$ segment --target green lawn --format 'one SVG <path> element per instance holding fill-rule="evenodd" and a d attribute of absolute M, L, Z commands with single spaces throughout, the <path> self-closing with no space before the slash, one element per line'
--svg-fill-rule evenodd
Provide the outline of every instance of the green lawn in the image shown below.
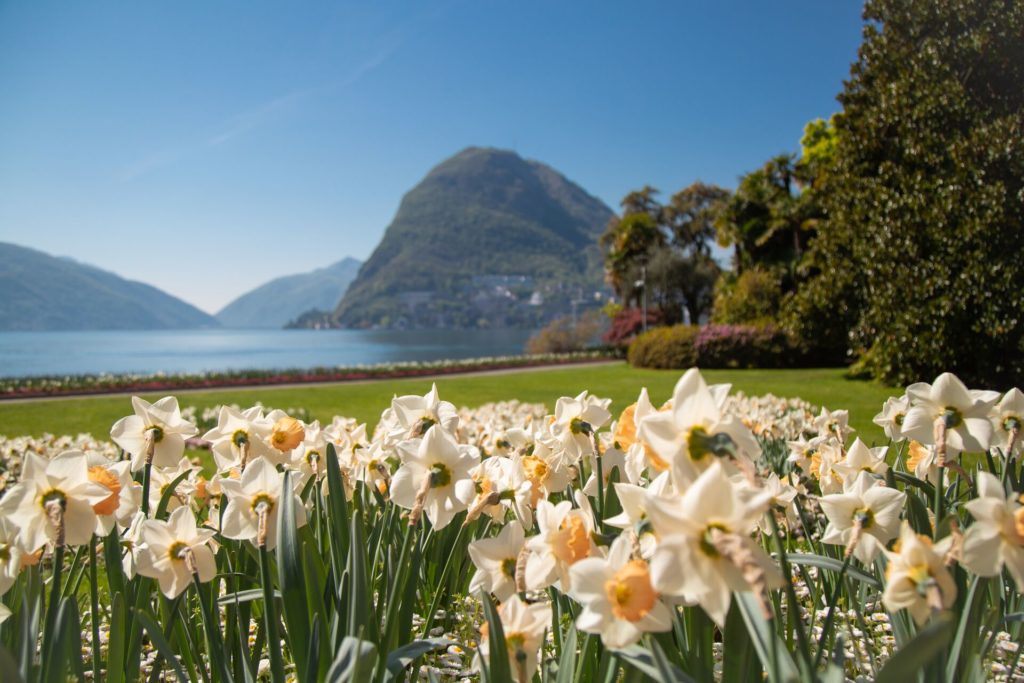
<path fill-rule="evenodd" d="M 574 395 L 585 389 L 596 395 L 613 398 L 612 410 L 616 413 L 635 400 L 641 387 L 646 386 L 656 406 L 669 397 L 681 371 L 636 370 L 623 363 L 499 374 L 438 378 L 437 383 L 441 397 L 459 406 L 474 406 L 487 402 L 514 398 L 524 401 L 545 403 L 551 411 L 560 395 Z M 799 397 L 817 405 L 850 410 L 852 425 L 866 442 L 884 442 L 885 436 L 871 421 L 887 397 L 900 394 L 901 390 L 869 382 L 845 379 L 843 369 L 802 369 L 798 370 L 704 370 L 708 383 L 731 382 L 734 388 L 750 395 L 770 393 L 785 397 Z M 195 405 L 201 408 L 223 403 L 236 403 L 244 407 L 258 401 L 277 408 L 304 407 L 316 418 L 328 422 L 333 415 L 351 416 L 372 426 L 394 395 L 424 394 L 432 381 L 419 378 L 324 386 L 315 385 L 293 388 L 249 388 L 180 393 L 179 401 L 182 406 Z M 9 436 L 89 432 L 96 436 L 106 436 L 113 421 L 132 412 L 129 398 L 125 396 L 0 403 L 0 433 Z M 160 398 L 160 394 L 143 395 L 149 400 Z"/>

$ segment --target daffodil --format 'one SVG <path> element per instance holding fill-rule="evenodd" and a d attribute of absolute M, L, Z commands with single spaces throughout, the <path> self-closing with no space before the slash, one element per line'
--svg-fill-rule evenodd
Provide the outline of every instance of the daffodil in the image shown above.
<path fill-rule="evenodd" d="M 0 516 L 0 595 L 4 594 L 15 582 L 21 569 L 22 559 L 24 553 L 18 542 L 18 528 L 5 516 Z"/>
<path fill-rule="evenodd" d="M 86 456 L 82 451 L 66 451 L 48 461 L 32 453 L 26 453 L 21 481 L 8 491 L 0 503 L 0 514 L 8 519 L 19 531 L 19 543 L 26 552 L 32 553 L 51 541 L 57 545 L 81 545 L 89 542 L 96 527 L 96 513 L 93 506 L 100 504 L 110 496 L 110 490 L 89 478 Z"/>
<path fill-rule="evenodd" d="M 140 533 L 143 545 L 139 553 L 137 570 L 139 574 L 156 579 L 163 594 L 169 599 L 173 599 L 185 591 L 192 582 L 193 576 L 197 576 L 200 582 L 207 582 L 213 579 L 217 571 L 213 552 L 208 545 L 215 535 L 212 530 L 198 528 L 190 509 L 182 507 L 172 512 L 167 521 L 149 519 L 143 522 Z"/>
<path fill-rule="evenodd" d="M 517 595 L 513 595 L 499 606 L 498 613 L 505 639 L 509 660 L 516 683 L 529 683 L 538 669 L 538 659 L 545 632 L 551 623 L 552 613 L 551 607 L 544 603 L 525 604 Z M 485 658 L 490 657 L 490 647 L 488 630 L 486 622 L 481 629 L 479 655 Z"/>
<path fill-rule="evenodd" d="M 459 417 L 452 403 L 440 400 L 436 384 L 432 384 L 431 390 L 424 396 L 411 395 L 393 398 L 391 407 L 398 429 L 394 436 L 400 439 L 419 438 L 424 436 L 431 426 L 437 425 L 452 436 L 457 432 Z"/>
<path fill-rule="evenodd" d="M 932 613 L 950 608 L 956 600 L 957 591 L 956 585 L 945 564 L 945 556 L 952 541 L 951 535 L 934 545 L 928 536 L 916 534 L 907 522 L 903 522 L 898 541 L 893 551 L 885 551 L 888 561 L 886 569 L 886 585 L 883 595 L 883 602 L 889 611 L 908 609 L 917 625 L 923 625 Z"/>
<path fill-rule="evenodd" d="M 131 455 L 132 471 L 140 471 L 149 457 L 151 463 L 157 467 L 171 467 L 184 455 L 185 440 L 198 433 L 195 425 L 182 418 L 176 397 L 168 396 L 152 404 L 134 395 L 131 403 L 136 414 L 119 419 L 111 428 L 111 438 L 119 446 Z"/>
<path fill-rule="evenodd" d="M 575 623 L 581 631 L 600 634 L 603 643 L 609 648 L 618 649 L 637 642 L 645 632 L 667 632 L 672 626 L 671 612 L 662 601 L 652 585 L 650 568 L 646 560 L 631 556 L 631 545 L 626 535 L 620 535 L 612 544 L 607 558 L 593 557 L 581 560 L 570 567 L 571 587 L 570 595 L 582 605 L 582 610 Z"/>
<path fill-rule="evenodd" d="M 594 529 L 594 522 L 584 495 L 577 491 L 576 501 L 581 507 L 573 508 L 571 501 L 561 501 L 556 506 L 545 500 L 540 501 L 536 509 L 536 521 L 540 533 L 526 540 L 530 551 L 525 568 L 525 583 L 528 590 L 540 590 L 558 582 L 563 592 L 569 591 L 571 584 L 569 569 L 575 563 L 590 556 L 596 550 L 591 536 Z"/>
<path fill-rule="evenodd" d="M 848 486 L 844 492 L 821 497 L 819 502 L 829 521 L 821 542 L 846 546 L 846 553 L 851 553 L 864 563 L 872 562 L 885 545 L 899 533 L 900 515 L 906 500 L 906 493 L 882 485 L 867 472 L 861 472 Z"/>
<path fill-rule="evenodd" d="M 671 466 L 677 488 L 684 488 L 720 458 L 729 457 L 744 469 L 752 468 L 752 459 L 761 451 L 750 430 L 734 417 L 722 414 L 717 397 L 712 393 L 697 369 L 691 367 L 677 383 L 673 393 L 671 410 L 649 414 L 640 421 L 637 432 L 638 438 L 649 444 L 659 458 Z"/>
<path fill-rule="evenodd" d="M 454 438 L 438 424 L 428 428 L 422 439 L 404 441 L 399 448 L 402 464 L 395 473 L 391 481 L 390 495 L 393 502 L 401 507 L 411 510 L 410 523 L 414 525 L 418 523 L 420 514 L 424 512 L 435 529 L 444 528 L 461 511 L 467 508 L 468 503 L 456 496 L 456 485 L 460 480 L 471 479 L 470 471 L 479 462 L 479 452 L 475 447 L 456 443 Z"/>
<path fill-rule="evenodd" d="M 648 515 L 649 499 L 653 497 L 670 495 L 672 489 L 668 472 L 658 476 L 648 487 L 644 487 L 626 483 L 615 483 L 614 490 L 622 509 L 621 513 L 603 520 L 606 525 L 622 529 L 636 537 L 643 557 L 648 559 L 656 547 L 657 537 Z"/>
<path fill-rule="evenodd" d="M 927 445 L 935 445 L 939 467 L 945 466 L 947 450 L 953 455 L 965 451 L 984 451 L 989 448 L 993 434 L 993 427 L 988 415 L 999 397 L 988 392 L 970 392 L 957 377 L 950 373 L 942 373 L 933 384 L 921 383 L 914 384 L 906 388 L 910 406 L 903 423 L 902 434 Z"/>
<path fill-rule="evenodd" d="M 848 426 L 849 415 L 847 410 L 841 410 L 831 411 L 823 407 L 820 413 L 814 420 L 813 425 L 817 429 L 819 436 L 823 436 L 827 438 L 833 438 L 841 445 L 845 443 L 846 439 L 854 430 Z"/>
<path fill-rule="evenodd" d="M 221 479 L 220 486 L 228 501 L 222 516 L 221 532 L 225 537 L 238 540 L 249 540 L 258 546 L 272 551 L 276 545 L 277 508 L 283 496 L 293 496 L 296 526 L 305 525 L 305 509 L 300 499 L 293 490 L 284 490 L 283 485 L 284 476 L 267 460 L 262 458 L 252 461 L 238 479 Z"/>
<path fill-rule="evenodd" d="M 250 462 L 258 458 L 265 458 L 275 465 L 284 461 L 283 454 L 270 446 L 269 442 L 273 429 L 273 423 L 264 416 L 260 407 L 256 406 L 241 412 L 232 406 L 223 406 L 218 416 L 218 422 L 216 426 L 203 435 L 203 439 L 210 442 L 218 472 L 226 472 L 233 468 L 244 470 Z"/>
<path fill-rule="evenodd" d="M 132 479 L 130 471 L 130 463 L 126 461 L 113 462 L 96 453 L 86 453 L 89 479 L 107 488 L 109 493 L 108 497 L 93 507 L 97 520 L 96 534 L 102 536 L 109 534 L 115 523 L 126 528 L 140 507 L 143 487 Z"/>
<path fill-rule="evenodd" d="M 611 400 L 595 398 L 584 391 L 575 397 L 563 397 L 558 399 L 554 416 L 550 419 L 549 432 L 557 443 L 561 452 L 569 464 L 576 464 L 585 455 L 592 454 L 594 449 L 593 435 L 612 418 L 607 408 Z"/>
<path fill-rule="evenodd" d="M 1021 433 L 1024 429 L 1024 392 L 1014 387 L 1006 393 L 994 407 L 991 414 L 991 418 L 994 426 L 993 433 L 992 446 L 998 448 L 1006 456 L 1019 453 L 1024 440 Z"/>
<path fill-rule="evenodd" d="M 909 398 L 905 395 L 900 397 L 891 397 L 886 400 L 880 413 L 873 418 L 873 422 L 884 430 L 888 438 L 894 441 L 904 440 L 903 425 L 909 406 Z"/>
<path fill-rule="evenodd" d="M 652 586 L 661 594 L 679 597 L 691 603 L 698 603 L 719 626 L 723 627 L 733 591 L 755 591 L 765 609 L 767 589 L 780 584 L 781 576 L 767 554 L 749 538 L 767 504 L 767 496 L 755 499 L 742 497 L 720 463 L 716 459 L 678 498 L 651 497 L 648 512 L 654 530 L 659 539 L 651 560 Z"/>
<path fill-rule="evenodd" d="M 1007 495 L 1002 483 L 990 473 L 982 471 L 977 474 L 978 497 L 964 504 L 976 521 L 966 530 L 963 543 L 963 566 L 979 576 L 997 576 L 1005 565 L 1016 583 L 1018 591 L 1024 592 L 1024 503 L 1023 497 L 1014 493 Z"/>
<path fill-rule="evenodd" d="M 516 577 L 518 560 L 525 541 L 524 529 L 517 521 L 512 521 L 495 537 L 475 541 L 469 544 L 468 551 L 471 559 L 477 568 L 470 582 L 470 592 L 475 593 L 481 590 L 491 592 L 500 602 L 509 599 L 516 591 Z"/>
<path fill-rule="evenodd" d="M 856 478 L 860 472 L 866 472 L 880 478 L 889 470 L 885 458 L 889 447 L 868 448 L 858 437 L 850 447 L 844 460 L 833 464 L 831 468 L 843 475 L 844 481 L 850 481 Z"/>

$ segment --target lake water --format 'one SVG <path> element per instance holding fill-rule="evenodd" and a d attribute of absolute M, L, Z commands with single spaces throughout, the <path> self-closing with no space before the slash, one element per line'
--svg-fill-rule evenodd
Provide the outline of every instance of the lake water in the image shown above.
<path fill-rule="evenodd" d="M 421 361 L 521 354 L 531 332 L 522 330 L 415 330 L 401 331 L 369 330 L 216 330 L 134 331 L 0 332 L 0 376 L 14 376 L 110 373 L 200 372 L 251 369 L 279 369 L 348 366 L 403 361 Z"/>

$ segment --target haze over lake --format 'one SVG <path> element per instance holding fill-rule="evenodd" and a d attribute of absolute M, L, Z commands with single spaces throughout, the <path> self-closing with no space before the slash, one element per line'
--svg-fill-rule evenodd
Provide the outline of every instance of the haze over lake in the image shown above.
<path fill-rule="evenodd" d="M 0 376 L 62 375 L 66 374 L 183 372 L 188 373 L 252 369 L 277 369 L 346 366 L 403 361 L 421 361 L 521 354 L 531 332 L 527 330 L 257 330 L 212 329 L 204 330 L 130 331 L 0 332 Z"/>

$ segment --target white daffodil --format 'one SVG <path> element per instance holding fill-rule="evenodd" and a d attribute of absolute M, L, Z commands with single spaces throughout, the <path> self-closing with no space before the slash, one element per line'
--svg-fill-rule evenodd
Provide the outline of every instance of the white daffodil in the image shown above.
<path fill-rule="evenodd" d="M 906 500 L 906 493 L 882 485 L 868 473 L 862 471 L 843 493 L 822 496 L 818 501 L 829 521 L 821 542 L 844 546 L 864 563 L 872 562 L 887 542 L 894 538 L 899 531 L 900 515 Z"/>
<path fill-rule="evenodd" d="M 583 608 L 575 623 L 581 631 L 600 634 L 604 646 L 615 649 L 623 648 L 638 641 L 645 632 L 666 632 L 673 626 L 671 613 L 652 586 L 650 568 L 645 560 L 631 557 L 631 544 L 626 535 L 620 535 L 612 544 L 607 558 L 595 557 L 583 559 L 570 567 L 571 583 L 571 595 Z"/>
<path fill-rule="evenodd" d="M 283 461 L 283 454 L 269 444 L 274 425 L 263 415 L 261 407 L 257 406 L 242 411 L 230 406 L 223 406 L 218 416 L 218 424 L 203 435 L 203 439 L 210 442 L 219 473 L 226 472 L 233 468 L 244 470 L 249 463 L 258 458 L 267 458 L 273 465 Z"/>
<path fill-rule="evenodd" d="M 647 488 L 627 483 L 616 483 L 614 487 L 615 493 L 623 511 L 617 515 L 603 520 L 607 525 L 625 530 L 635 535 L 638 541 L 642 557 L 649 558 L 653 552 L 658 540 L 648 516 L 649 498 L 656 496 L 668 496 L 671 492 L 671 484 L 668 472 L 659 475 Z"/>
<path fill-rule="evenodd" d="M 222 516 L 221 532 L 225 537 L 240 540 L 248 540 L 271 551 L 276 546 L 277 506 L 284 495 L 293 496 L 296 527 L 306 523 L 305 509 L 300 499 L 293 490 L 283 490 L 284 476 L 266 459 L 260 458 L 251 462 L 239 479 L 221 478 L 220 483 L 223 494 L 227 496 L 227 503 Z"/>
<path fill-rule="evenodd" d="M 5 515 L 0 517 L 0 595 L 4 594 L 15 582 L 21 569 L 22 558 L 24 553 L 17 541 L 18 531 L 17 527 Z"/>
<path fill-rule="evenodd" d="M 318 420 L 303 426 L 303 440 L 291 448 L 288 467 L 300 474 L 303 482 L 314 476 L 319 479 L 325 476 L 326 447 L 328 442 L 325 430 L 321 429 Z"/>
<path fill-rule="evenodd" d="M 639 422 L 637 438 L 649 444 L 659 458 L 671 466 L 677 488 L 685 488 L 722 456 L 729 456 L 745 469 L 753 468 L 752 459 L 761 451 L 751 432 L 738 419 L 723 414 L 715 397 L 696 368 L 692 368 L 681 377 L 674 389 L 671 410 L 647 415 Z"/>
<path fill-rule="evenodd" d="M 593 454 L 593 435 L 612 418 L 607 408 L 611 400 L 595 398 L 584 391 L 572 398 L 566 397 L 559 398 L 556 404 L 555 414 L 550 418 L 548 431 L 558 444 L 556 451 L 565 458 L 568 464 L 576 465 L 583 456 Z"/>
<path fill-rule="evenodd" d="M 765 608 L 767 589 L 780 584 L 781 574 L 761 548 L 753 543 L 750 537 L 767 503 L 767 498 L 743 499 L 719 462 L 715 460 L 679 498 L 650 497 L 648 513 L 659 541 L 651 559 L 651 576 L 654 589 L 665 595 L 676 596 L 693 603 L 698 603 L 719 626 L 723 627 L 733 591 L 755 591 Z"/>
<path fill-rule="evenodd" d="M 1023 440 L 1021 433 L 1024 429 L 1024 392 L 1014 387 L 1006 393 L 994 407 L 991 414 L 994 429 L 993 433 L 992 446 L 1000 449 L 1003 454 L 1007 456 L 1020 453 Z"/>
<path fill-rule="evenodd" d="M 195 483 L 194 478 L 198 469 L 184 456 L 173 468 L 154 469 L 151 474 L 151 481 L 149 493 L 149 507 L 150 511 L 156 511 L 164 495 L 170 487 L 183 473 L 188 472 L 188 476 L 178 482 L 168 499 L 167 510 L 172 511 L 182 506 L 187 506 L 195 490 Z"/>
<path fill-rule="evenodd" d="M 168 396 L 152 404 L 134 395 L 131 401 L 136 414 L 119 419 L 112 427 L 110 434 L 113 441 L 131 456 L 132 471 L 142 470 L 151 452 L 151 463 L 157 467 L 171 467 L 182 457 L 185 447 L 185 440 L 196 435 L 197 429 L 194 424 L 182 418 L 176 397 Z"/>
<path fill-rule="evenodd" d="M 945 466 L 947 449 L 954 456 L 964 451 L 984 451 L 989 448 L 993 434 L 993 428 L 989 416 L 993 406 L 998 399 L 998 395 L 993 396 L 988 392 L 971 392 L 952 373 L 943 373 L 930 385 L 926 383 L 913 384 L 906 389 L 910 404 L 902 428 L 903 435 L 927 445 L 936 445 L 939 466 Z"/>
<path fill-rule="evenodd" d="M 353 452 L 353 461 L 352 474 L 354 479 L 362 482 L 368 486 L 376 488 L 383 497 L 388 498 L 391 479 L 391 467 L 389 463 L 390 453 L 384 450 L 383 441 L 375 440 L 365 448 L 356 448 Z"/>
<path fill-rule="evenodd" d="M 574 509 L 570 501 L 561 501 L 556 506 L 545 500 L 540 501 L 536 509 L 536 521 L 540 533 L 527 539 L 527 546 L 530 550 L 525 569 L 526 589 L 539 590 L 558 582 L 563 593 L 571 588 L 569 568 L 577 562 L 591 555 L 595 548 L 592 538 L 594 522 L 584 495 L 577 491 L 576 500 L 582 506 Z"/>
<path fill-rule="evenodd" d="M 96 453 L 87 453 L 88 476 L 91 480 L 105 487 L 110 493 L 105 500 L 93 506 L 97 519 L 96 534 L 100 536 L 108 536 L 115 523 L 126 528 L 140 507 L 142 496 L 142 486 L 132 479 L 129 461 L 111 461 Z"/>
<path fill-rule="evenodd" d="M 758 523 L 760 530 L 765 534 L 772 534 L 770 515 L 780 513 L 787 522 L 794 523 L 799 520 L 793 504 L 798 494 L 797 489 L 790 485 L 788 481 L 781 478 L 774 471 L 763 480 L 761 490 L 752 492 L 754 496 L 768 495 L 768 506 Z M 749 486 L 749 482 L 745 478 L 742 483 Z"/>
<path fill-rule="evenodd" d="M 889 470 L 885 459 L 888 447 L 869 448 L 857 437 L 850 447 L 844 460 L 833 464 L 832 468 L 843 476 L 844 482 L 851 481 L 857 477 L 860 472 L 866 472 L 880 478 Z"/>
<path fill-rule="evenodd" d="M 919 479 L 938 485 L 940 470 L 938 466 L 934 446 L 926 446 L 916 441 L 911 440 L 908 445 L 907 450 L 906 468 Z"/>
<path fill-rule="evenodd" d="M 525 541 L 523 527 L 516 521 L 512 521 L 495 537 L 475 541 L 469 544 L 468 549 L 470 557 L 477 568 L 470 582 L 470 591 L 474 594 L 481 590 L 492 592 L 497 600 L 504 601 L 510 598 L 516 591 L 516 571 L 518 559 Z"/>
<path fill-rule="evenodd" d="M 141 533 L 143 525 L 148 519 L 145 513 L 140 511 L 135 514 L 130 523 L 121 535 L 120 541 L 122 556 L 122 569 L 129 580 L 135 577 L 137 573 L 138 559 L 142 549 Z"/>
<path fill-rule="evenodd" d="M 526 604 L 517 595 L 513 595 L 498 607 L 498 613 L 505 638 L 509 661 L 516 683 L 529 683 L 537 671 L 540 648 L 543 643 L 545 630 L 551 625 L 552 613 L 551 607 L 545 603 Z M 485 658 L 489 657 L 489 635 L 486 622 L 481 628 L 479 655 Z M 475 668 L 480 669 L 480 664 L 477 660 Z"/>
<path fill-rule="evenodd" d="M 26 453 L 21 480 L 0 500 L 0 514 L 8 519 L 19 531 L 19 542 L 23 550 L 29 553 L 35 552 L 49 542 L 59 545 L 80 545 L 90 542 L 97 520 L 93 506 L 101 503 L 109 497 L 111 491 L 89 478 L 86 455 L 80 451 L 66 451 L 48 461 L 32 453 Z"/>
<path fill-rule="evenodd" d="M 801 435 L 799 439 L 787 441 L 787 445 L 789 449 L 789 453 L 787 461 L 792 463 L 806 473 L 810 473 L 813 463 L 813 459 L 826 440 L 826 438 L 818 436 L 808 440 Z"/>
<path fill-rule="evenodd" d="M 431 390 L 424 396 L 409 395 L 393 398 L 391 408 L 398 429 L 389 436 L 399 440 L 422 438 L 432 425 L 438 425 L 453 438 L 458 430 L 459 417 L 454 405 L 449 402 L 440 400 L 436 384 L 432 384 Z"/>
<path fill-rule="evenodd" d="M 411 510 L 410 524 L 417 524 L 421 513 L 425 512 L 433 527 L 438 530 L 445 527 L 461 511 L 467 508 L 467 502 L 460 500 L 456 494 L 456 483 L 462 480 L 471 478 L 470 471 L 479 461 L 479 452 L 475 447 L 456 443 L 453 437 L 439 423 L 429 427 L 422 439 L 404 441 L 399 448 L 402 464 L 395 473 L 391 481 L 390 495 L 393 502 L 401 507 Z"/>
<path fill-rule="evenodd" d="M 532 521 L 528 501 L 528 494 L 520 496 L 519 491 L 523 483 L 522 470 L 512 459 L 499 456 L 492 456 L 485 459 L 470 471 L 471 479 L 460 479 L 456 484 L 455 496 L 468 506 L 466 523 L 471 522 L 482 514 L 486 514 L 500 523 L 505 521 L 507 508 L 514 507 L 517 516 Z"/>
<path fill-rule="evenodd" d="M 880 413 L 873 418 L 873 422 L 884 430 L 887 436 L 893 441 L 900 441 L 905 438 L 902 427 L 909 407 L 909 398 L 904 395 L 900 397 L 891 397 L 886 400 Z"/>
<path fill-rule="evenodd" d="M 811 455 L 808 472 L 818 480 L 820 490 L 822 494 L 841 493 L 844 489 L 845 476 L 835 467 L 844 461 L 844 452 L 836 440 L 832 439 L 823 441 Z"/>
<path fill-rule="evenodd" d="M 169 599 L 173 599 L 185 591 L 192 582 L 194 575 L 198 576 L 200 582 L 207 582 L 213 579 L 217 571 L 213 552 L 208 545 L 215 534 L 212 530 L 198 528 L 192 513 L 188 508 L 183 507 L 172 512 L 167 521 L 149 519 L 142 523 L 140 534 L 143 545 L 139 553 L 137 570 L 140 575 L 157 579 L 161 591 Z"/>
<path fill-rule="evenodd" d="M 914 620 L 919 626 L 925 623 L 931 614 L 951 607 L 956 599 L 957 592 L 956 585 L 945 564 L 945 558 L 953 538 L 949 536 L 933 546 L 932 541 L 929 537 L 915 533 L 907 522 L 903 522 L 899 539 L 893 551 L 885 551 L 888 561 L 886 569 L 886 585 L 883 595 L 883 603 L 889 611 L 908 609 Z"/>
<path fill-rule="evenodd" d="M 847 438 L 854 430 L 848 426 L 849 415 L 847 410 L 842 410 L 830 411 L 822 406 L 820 414 L 814 420 L 813 424 L 819 436 L 835 439 L 840 444 L 844 444 Z"/>
<path fill-rule="evenodd" d="M 1016 583 L 1018 591 L 1024 592 L 1024 513 L 1023 496 L 1013 494 L 1007 495 L 1003 486 L 997 478 L 990 473 L 982 471 L 977 474 L 978 497 L 964 504 L 976 521 L 966 531 L 963 543 L 963 565 L 978 576 L 994 576 L 999 574 L 1004 564 Z"/>
<path fill-rule="evenodd" d="M 267 440 L 268 444 L 281 455 L 277 457 L 278 463 L 287 461 L 292 450 L 301 444 L 305 438 L 305 431 L 306 427 L 301 421 L 287 415 L 284 411 L 274 410 L 267 414 L 265 418 L 272 425 L 270 434 Z"/>
<path fill-rule="evenodd" d="M 522 475 L 522 480 L 529 483 L 529 506 L 535 508 L 541 500 L 545 500 L 553 493 L 564 491 L 572 479 L 570 466 L 550 445 L 550 439 L 541 438 L 534 442 L 533 447 L 529 454 L 513 457 L 513 463 L 520 468 Z"/>

